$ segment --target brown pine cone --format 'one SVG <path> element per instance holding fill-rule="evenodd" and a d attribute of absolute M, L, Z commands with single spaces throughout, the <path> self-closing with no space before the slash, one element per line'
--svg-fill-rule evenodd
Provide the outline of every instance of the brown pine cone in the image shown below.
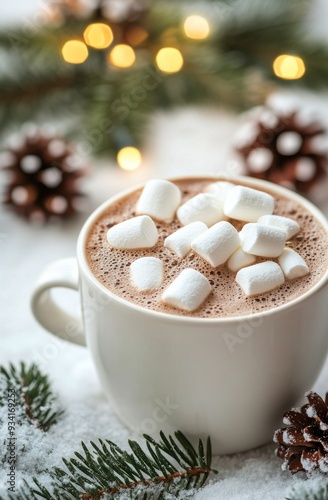
<path fill-rule="evenodd" d="M 240 130 L 237 134 L 235 147 L 237 152 L 243 160 L 245 174 L 270 181 L 298 191 L 305 194 L 318 184 L 328 171 L 328 142 L 327 132 L 318 119 L 311 117 L 305 117 L 299 112 L 295 111 L 288 113 L 283 113 L 267 107 L 252 109 L 249 120 Z"/>
<path fill-rule="evenodd" d="M 315 470 L 320 470 L 321 472 L 328 473 L 328 393 L 326 394 L 325 401 L 316 392 L 308 392 L 306 396 L 309 402 L 299 409 L 293 409 L 284 413 L 283 422 L 287 427 L 276 431 L 274 435 L 274 441 L 279 445 L 276 451 L 277 456 L 285 461 L 282 467 L 285 470 L 289 469 L 293 474 L 302 471 L 309 473 Z"/>
<path fill-rule="evenodd" d="M 85 169 L 80 166 L 80 157 L 76 155 L 73 145 L 58 136 L 47 134 L 34 127 L 30 127 L 26 134 L 15 138 L 15 142 L 5 149 L 5 160 L 2 166 L 8 174 L 8 182 L 4 190 L 4 203 L 18 214 L 30 220 L 42 222 L 52 218 L 65 218 L 74 214 L 79 207 L 81 199 L 84 195 L 79 190 L 77 184 L 80 177 L 84 175 Z"/>

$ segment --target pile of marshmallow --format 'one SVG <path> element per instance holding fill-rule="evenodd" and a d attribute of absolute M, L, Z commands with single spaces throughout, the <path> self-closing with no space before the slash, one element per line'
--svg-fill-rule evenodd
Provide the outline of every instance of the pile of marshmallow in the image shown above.
<path fill-rule="evenodd" d="M 181 191 L 174 183 L 164 180 L 155 179 L 147 182 L 136 205 L 137 216 L 122 222 L 110 228 L 107 234 L 107 240 L 110 246 L 117 249 L 128 250 L 150 248 L 156 245 L 159 235 L 154 220 L 170 223 L 176 216 L 183 227 L 169 235 L 164 241 L 164 245 L 182 259 L 192 250 L 214 268 L 227 262 L 228 268 L 236 274 L 236 280 L 246 296 L 254 296 L 268 292 L 282 285 L 287 277 L 289 280 L 302 277 L 309 273 L 309 268 L 301 256 L 292 249 L 285 246 L 287 241 L 294 237 L 300 230 L 299 224 L 290 218 L 274 215 L 274 199 L 270 194 L 251 188 L 222 181 L 209 184 L 206 191 L 191 198 L 181 205 Z M 211 286 L 207 278 L 195 269 L 187 268 L 180 273 L 162 294 L 162 302 L 185 311 L 194 312 L 206 299 L 211 292 Z M 139 292 L 148 292 L 160 287 L 163 281 L 163 262 L 157 257 L 142 257 L 131 263 L 130 276 L 133 285 Z M 240 232 L 226 219 L 232 219 L 246 223 Z M 279 263 L 270 260 L 255 264 L 257 257 L 277 259 Z"/>

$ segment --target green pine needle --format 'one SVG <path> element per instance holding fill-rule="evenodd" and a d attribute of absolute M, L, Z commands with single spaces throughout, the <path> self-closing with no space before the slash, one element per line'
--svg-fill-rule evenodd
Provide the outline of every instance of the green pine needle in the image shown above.
<path fill-rule="evenodd" d="M 42 374 L 37 365 L 32 364 L 28 367 L 22 362 L 17 368 L 11 363 L 8 369 L 0 365 L 0 407 L 9 406 L 14 405 L 15 410 L 13 413 L 17 424 L 22 425 L 27 421 L 43 431 L 47 431 L 51 426 L 55 424 L 60 416 L 63 412 L 57 409 L 56 397 L 53 395 L 48 377 Z"/>
<path fill-rule="evenodd" d="M 149 452 L 148 455 L 136 441 L 129 440 L 130 451 L 123 450 L 111 441 L 99 439 L 98 443 L 91 442 L 89 447 L 82 442 L 83 453 L 75 452 L 75 457 L 68 460 L 62 458 L 66 470 L 56 467 L 50 472 L 52 479 L 52 491 L 41 485 L 37 479 L 33 478 L 33 486 L 28 484 L 16 495 L 15 500 L 36 500 L 42 498 L 46 500 L 65 500 L 80 499 L 84 500 L 113 499 L 126 492 L 131 499 L 144 499 L 165 498 L 165 492 L 176 495 L 183 490 L 200 488 L 204 485 L 210 474 L 217 474 L 217 470 L 211 468 L 211 442 L 209 437 L 205 445 L 200 439 L 197 452 L 190 442 L 182 432 L 178 431 L 172 436 L 165 436 L 164 432 L 160 433 L 161 440 L 157 441 L 145 434 L 145 443 Z M 184 457 L 189 457 L 192 465 L 186 465 Z"/>

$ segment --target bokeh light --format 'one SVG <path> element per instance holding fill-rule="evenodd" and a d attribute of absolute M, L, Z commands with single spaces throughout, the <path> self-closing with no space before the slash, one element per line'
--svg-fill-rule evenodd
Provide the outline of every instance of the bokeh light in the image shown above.
<path fill-rule="evenodd" d="M 292 80 L 301 78 L 304 74 L 306 70 L 304 62 L 301 58 L 293 55 L 284 54 L 279 56 L 274 60 L 273 67 L 274 72 L 276 76 L 283 79 Z"/>
<path fill-rule="evenodd" d="M 88 51 L 87 47 L 84 42 L 77 40 L 68 40 L 62 48 L 62 55 L 65 61 L 71 64 L 79 64 L 84 63 L 88 56 Z"/>
<path fill-rule="evenodd" d="M 136 57 L 135 53 L 133 48 L 128 45 L 124 44 L 117 44 L 111 51 L 109 55 L 109 60 L 114 66 L 122 68 L 127 68 L 133 65 L 135 61 Z"/>
<path fill-rule="evenodd" d="M 203 17 L 198 15 L 192 15 L 187 17 L 184 23 L 184 29 L 186 36 L 192 39 L 199 40 L 207 38 L 209 34 L 210 30 L 209 24 L 207 20 Z"/>
<path fill-rule="evenodd" d="M 169 73 L 174 73 L 180 71 L 183 65 L 183 57 L 181 53 L 178 49 L 170 47 L 166 47 L 159 50 L 156 56 L 156 62 L 158 67 L 162 72 Z"/>
<path fill-rule="evenodd" d="M 101 23 L 96 23 L 88 25 L 84 32 L 84 38 L 86 43 L 90 46 L 97 49 L 103 49 L 108 47 L 112 43 L 113 39 L 113 34 L 111 29 L 108 25 Z"/>
<path fill-rule="evenodd" d="M 130 171 L 137 169 L 141 165 L 142 157 L 140 152 L 137 148 L 128 146 L 130 147 L 125 147 L 120 150 L 117 155 L 117 160 L 118 164 L 122 169 Z"/>

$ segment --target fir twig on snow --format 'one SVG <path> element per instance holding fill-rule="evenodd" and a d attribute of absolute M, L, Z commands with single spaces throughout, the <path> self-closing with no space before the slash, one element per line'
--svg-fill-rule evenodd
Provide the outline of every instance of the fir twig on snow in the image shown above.
<path fill-rule="evenodd" d="M 211 467 L 212 455 L 210 437 L 205 444 L 199 439 L 197 451 L 181 431 L 176 431 L 174 437 L 160 432 L 161 441 L 156 441 L 148 435 L 144 435 L 147 454 L 136 441 L 129 440 L 130 451 L 123 450 L 111 441 L 99 439 L 98 443 L 90 442 L 89 448 L 82 442 L 83 453 L 75 452 L 75 457 L 68 460 L 63 458 L 65 469 L 56 467 L 51 471 L 53 492 L 45 488 L 35 477 L 33 486 L 27 484 L 25 489 L 21 490 L 16 500 L 35 499 L 42 498 L 46 500 L 68 500 L 75 499 L 92 500 L 116 498 L 125 493 L 131 498 L 140 498 L 144 499 L 164 498 L 168 494 L 176 495 L 183 490 L 189 490 L 202 487 L 205 483 L 210 474 L 217 474 L 216 470 Z"/>
<path fill-rule="evenodd" d="M 315 490 L 312 488 L 307 488 L 305 487 L 297 491 L 294 490 L 291 496 L 286 497 L 286 500 L 328 500 L 328 483 L 327 483 Z"/>
<path fill-rule="evenodd" d="M 22 425 L 26 421 L 30 422 L 43 431 L 47 431 L 52 425 L 56 423 L 59 417 L 63 412 L 56 408 L 56 398 L 52 392 L 49 380 L 47 375 L 43 375 L 36 364 L 31 364 L 28 368 L 23 361 L 17 368 L 11 363 L 8 369 L 0 365 L 0 407 L 6 406 L 8 402 L 8 394 L 14 392 L 14 400 L 16 424 Z"/>

